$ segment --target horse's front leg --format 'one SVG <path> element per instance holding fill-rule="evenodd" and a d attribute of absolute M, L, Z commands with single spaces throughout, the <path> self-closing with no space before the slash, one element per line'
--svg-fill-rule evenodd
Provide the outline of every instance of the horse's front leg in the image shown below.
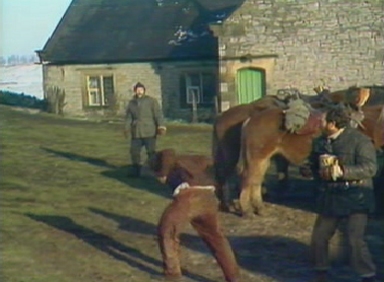
<path fill-rule="evenodd" d="M 252 217 L 255 213 L 261 216 L 264 215 L 264 205 L 262 197 L 262 185 L 265 175 L 270 163 L 270 159 L 266 159 L 261 161 L 257 160 L 253 160 L 252 163 L 248 164 L 249 166 L 243 173 L 241 188 L 240 201 L 241 210 L 243 216 L 248 217 Z"/>
<path fill-rule="evenodd" d="M 239 199 L 239 203 L 241 215 L 244 218 L 250 218 L 254 217 L 253 208 L 252 209 L 251 199 L 252 191 L 253 187 L 249 181 L 249 178 L 247 170 L 242 171 L 241 190 Z"/>
<path fill-rule="evenodd" d="M 250 181 L 251 191 L 251 203 L 255 214 L 257 214 L 261 216 L 265 214 L 264 204 L 262 196 L 263 195 L 262 191 L 263 191 L 262 185 L 265 177 L 266 172 L 270 164 L 270 160 L 266 159 L 257 163 L 257 165 L 255 161 L 255 165 L 252 169 L 252 173 Z"/>

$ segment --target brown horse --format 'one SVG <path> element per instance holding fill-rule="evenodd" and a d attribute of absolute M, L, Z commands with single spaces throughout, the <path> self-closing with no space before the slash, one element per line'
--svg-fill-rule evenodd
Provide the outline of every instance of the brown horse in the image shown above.
<path fill-rule="evenodd" d="M 371 106 L 367 106 L 363 107 L 364 117 L 362 124 L 359 128 L 362 132 L 369 136 L 373 141 L 376 149 L 384 149 L 384 108 L 383 104 L 381 105 Z"/>
<path fill-rule="evenodd" d="M 251 116 L 267 109 L 273 109 L 282 111 L 282 103 L 274 96 L 268 96 L 257 101 L 247 104 L 236 106 L 221 114 L 214 124 L 213 134 L 212 151 L 213 157 L 215 161 L 215 169 L 216 179 L 218 183 L 218 187 L 219 197 L 221 201 L 223 210 L 228 210 L 229 206 L 229 194 L 228 187 L 225 185 L 229 177 L 236 171 L 236 167 L 239 159 L 240 149 L 240 133 L 243 122 Z M 359 102 L 359 99 L 350 99 L 362 96 L 356 95 L 346 95 L 348 90 L 342 92 L 334 92 L 335 94 L 327 92 L 322 93 L 322 96 L 311 96 L 305 98 L 315 107 L 321 107 L 329 100 L 336 102 L 343 100 L 355 101 L 355 103 Z M 279 172 L 278 177 L 281 186 L 286 186 L 288 181 L 288 176 L 287 172 L 289 163 L 283 158 L 279 157 L 279 152 L 275 152 L 277 168 Z M 379 109 L 370 115 L 376 116 Z M 368 131 L 372 130 L 367 124 Z M 367 90 L 362 90 L 364 95 Z M 373 98 L 378 97 L 378 95 L 374 95 Z M 324 102 L 323 95 L 326 98 Z M 369 119 L 367 117 L 365 124 Z M 372 97 L 368 101 L 369 104 Z M 376 90 L 377 94 L 380 92 Z"/>
<path fill-rule="evenodd" d="M 242 123 L 254 113 L 270 108 L 279 108 L 279 102 L 274 97 L 270 96 L 248 104 L 243 104 L 233 107 L 222 113 L 220 117 L 216 121 L 214 125 L 212 140 L 212 154 L 214 161 L 215 176 L 218 186 L 217 194 L 221 202 L 221 209 L 227 211 L 229 208 L 229 190 L 225 185 L 229 177 L 234 174 L 239 159 L 240 149 L 240 139 Z"/>
<path fill-rule="evenodd" d="M 320 135 L 322 117 L 325 113 L 318 112 L 316 122 L 303 134 L 291 133 L 283 129 L 284 110 L 271 108 L 260 112 L 256 112 L 248 119 L 244 123 L 242 128 L 241 143 L 241 156 L 242 162 L 240 204 L 242 214 L 246 216 L 253 215 L 253 211 L 261 215 L 263 212 L 263 204 L 261 190 L 261 186 L 266 172 L 269 166 L 271 158 L 276 154 L 281 154 L 291 163 L 296 165 L 300 164 L 307 158 L 311 151 L 313 139 Z M 384 106 L 367 106 L 362 109 L 365 117 L 360 128 L 361 131 L 367 135 L 374 141 L 377 148 L 384 146 Z"/>

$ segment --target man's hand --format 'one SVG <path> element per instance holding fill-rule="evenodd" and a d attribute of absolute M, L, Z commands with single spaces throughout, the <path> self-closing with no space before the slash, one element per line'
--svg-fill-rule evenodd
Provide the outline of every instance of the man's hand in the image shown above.
<path fill-rule="evenodd" d="M 332 175 L 332 167 L 330 166 L 322 168 L 321 168 L 319 172 L 320 177 L 324 180 L 329 181 L 333 180 Z"/>
<path fill-rule="evenodd" d="M 341 167 L 338 163 L 338 161 L 336 164 L 332 166 L 332 175 L 335 180 L 342 177 L 344 174 L 344 173 Z"/>
<path fill-rule="evenodd" d="M 326 167 L 322 168 L 319 173 L 321 178 L 324 180 L 331 181 L 335 181 L 339 178 L 343 176 L 343 172 L 339 164 L 337 162 L 336 164 Z"/>
<path fill-rule="evenodd" d="M 166 133 L 166 127 L 162 126 L 158 126 L 160 127 L 157 127 L 157 135 L 165 135 Z"/>

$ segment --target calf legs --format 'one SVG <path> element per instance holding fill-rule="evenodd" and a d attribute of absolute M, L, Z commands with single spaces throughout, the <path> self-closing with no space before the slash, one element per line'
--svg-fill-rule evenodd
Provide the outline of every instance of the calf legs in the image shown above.
<path fill-rule="evenodd" d="M 224 274 L 225 278 L 227 282 L 233 282 L 238 281 L 239 271 L 234 253 L 233 252 L 228 241 L 219 227 L 218 222 L 217 213 L 213 213 L 200 216 L 192 220 L 192 225 L 199 234 L 203 240 L 209 248 L 216 259 L 222 270 Z"/>
<path fill-rule="evenodd" d="M 163 260 L 164 275 L 169 278 L 177 278 L 182 276 L 181 268 L 180 263 L 179 252 L 180 244 L 179 235 L 181 231 L 188 222 L 188 211 L 184 209 L 177 203 L 173 202 L 166 208 L 162 216 L 158 226 L 158 241 Z"/>

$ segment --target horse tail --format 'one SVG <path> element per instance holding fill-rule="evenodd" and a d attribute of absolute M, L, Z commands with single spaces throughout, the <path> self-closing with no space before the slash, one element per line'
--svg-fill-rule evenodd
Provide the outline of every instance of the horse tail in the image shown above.
<path fill-rule="evenodd" d="M 247 155 L 246 145 L 245 140 L 246 142 L 246 134 L 245 129 L 251 118 L 249 117 L 242 123 L 240 141 L 240 147 L 239 158 L 237 166 L 238 173 L 241 174 L 247 167 L 247 160 L 249 159 Z"/>

